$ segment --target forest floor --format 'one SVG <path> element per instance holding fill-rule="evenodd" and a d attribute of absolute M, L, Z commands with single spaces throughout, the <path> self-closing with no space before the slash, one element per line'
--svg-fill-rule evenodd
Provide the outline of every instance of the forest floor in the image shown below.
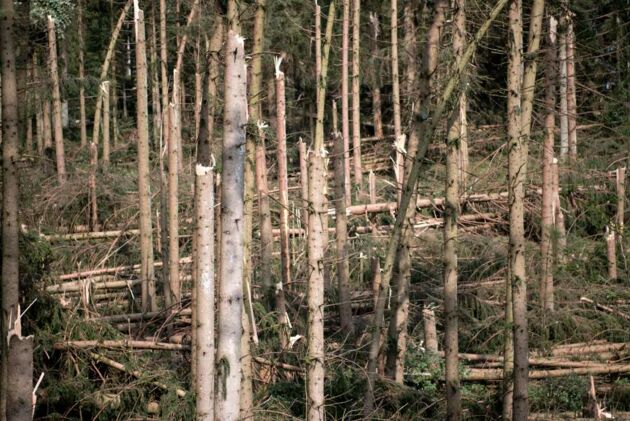
<path fill-rule="evenodd" d="M 87 152 L 71 145 L 68 151 L 71 175 L 65 187 L 57 187 L 51 162 L 41 172 L 32 160 L 24 160 L 21 168 L 22 282 L 29 303 L 37 299 L 26 315 L 26 332 L 36 334 L 35 373 L 45 372 L 36 414 L 38 419 L 192 419 L 194 406 L 190 388 L 190 315 L 192 203 L 191 146 L 180 181 L 180 247 L 185 310 L 140 316 L 138 272 L 131 266 L 138 263 L 136 166 L 134 141 L 123 131 L 109 168 L 98 175 L 98 201 L 101 238 L 82 239 L 87 223 Z M 615 348 L 565 355 L 564 361 L 589 361 L 593 364 L 630 364 L 630 237 L 618 243 L 618 278 L 609 280 L 605 228 L 615 216 L 615 184 L 609 173 L 628 155 L 623 144 L 598 128 L 579 131 L 581 161 L 578 167 L 561 169 L 562 200 L 568 234 L 564 260 L 554 271 L 556 311 L 542 312 L 538 300 L 540 217 L 541 139 L 535 137 L 530 146 L 526 223 L 529 298 L 530 350 L 537 357 L 554 357 L 559 349 L 583 342 L 592 345 L 623 344 Z M 473 216 L 459 227 L 460 353 L 501 355 L 503 346 L 505 280 L 507 263 L 507 197 L 492 201 L 466 204 L 460 214 Z M 377 387 L 378 415 L 384 419 L 437 419 L 444 410 L 442 367 L 423 351 L 422 307 L 434 307 L 441 333 L 442 259 L 441 207 L 433 204 L 420 210 L 413 251 L 408 349 L 405 386 L 383 380 Z M 256 419 L 302 419 L 304 406 L 303 375 L 306 341 L 300 340 L 280 354 L 275 319 L 258 296 L 256 267 L 270 264 L 279 277 L 279 252 L 273 262 L 260 262 L 256 239 L 253 246 L 254 310 L 259 344 L 251 349 L 255 358 Z M 360 419 L 365 385 L 366 335 L 349 340 L 338 331 L 335 288 L 327 289 L 327 409 L 330 419 Z M 371 319 L 372 256 L 381 256 L 389 238 L 385 230 L 382 235 L 360 234 L 371 221 L 382 227 L 394 222 L 388 212 L 368 217 L 364 215 L 350 217 L 353 308 L 359 332 L 365 331 Z M 467 193 L 505 193 L 507 160 L 501 128 L 471 129 L 471 175 Z M 590 385 L 588 376 L 573 375 L 535 379 L 530 384 L 531 413 L 581 415 Z M 305 238 L 296 235 L 291 241 L 294 286 L 287 291 L 293 334 L 305 335 Z M 500 411 L 500 382 L 493 380 L 462 383 L 466 419 L 494 419 Z M 608 411 L 630 411 L 630 377 L 626 374 L 597 374 L 595 386 L 598 399 Z M 366 165 L 376 170 L 379 202 L 395 201 L 389 142 L 373 142 L 365 146 Z M 431 148 L 418 189 L 421 198 L 439 198 L 444 192 L 444 168 L 442 148 Z M 161 261 L 159 172 L 154 169 L 152 184 L 156 261 Z M 497 361 L 462 361 L 462 376 L 480 369 L 501 368 Z M 299 188 L 290 192 L 292 206 L 291 227 L 299 228 Z M 79 350 L 72 341 L 109 340 L 118 342 Z M 290 187 L 297 186 L 297 154 L 290 150 Z M 131 339 L 162 343 L 163 349 L 134 349 Z M 274 157 L 268 153 L 270 186 L 276 183 Z M 334 268 L 334 235 L 330 236 L 329 261 Z M 277 206 L 272 202 L 274 224 L 277 228 Z M 157 285 L 162 283 L 161 269 L 156 267 Z M 259 239 L 256 208 L 254 238 Z M 153 168 L 157 168 L 157 153 L 153 154 Z M 100 271 L 86 276 L 82 271 Z"/>

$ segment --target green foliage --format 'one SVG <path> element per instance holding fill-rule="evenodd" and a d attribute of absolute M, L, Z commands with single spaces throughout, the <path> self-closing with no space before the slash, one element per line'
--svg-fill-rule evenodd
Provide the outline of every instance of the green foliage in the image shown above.
<path fill-rule="evenodd" d="M 583 398 L 588 388 L 588 380 L 586 377 L 573 376 L 565 378 L 549 379 L 545 380 L 539 383 L 534 383 L 530 385 L 529 394 L 530 407 L 532 412 L 552 412 L 579 411 L 584 407 Z"/>
<path fill-rule="evenodd" d="M 53 18 L 57 32 L 65 30 L 69 26 L 73 19 L 74 11 L 75 1 L 71 0 L 33 0 L 31 3 L 30 16 L 32 23 L 42 28 L 46 28 L 47 24 L 47 18 L 49 15 Z"/>
<path fill-rule="evenodd" d="M 439 390 L 438 385 L 438 381 L 444 377 L 444 365 L 443 361 L 439 356 L 426 351 L 424 348 L 412 342 L 409 342 L 405 360 L 406 381 L 411 385 L 429 395 L 437 396 Z"/>

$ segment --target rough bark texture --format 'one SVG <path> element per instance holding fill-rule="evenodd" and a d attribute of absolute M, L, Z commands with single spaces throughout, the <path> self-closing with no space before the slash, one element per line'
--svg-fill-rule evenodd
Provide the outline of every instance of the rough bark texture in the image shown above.
<path fill-rule="evenodd" d="M 616 221 L 616 231 L 622 238 L 624 235 L 624 228 L 625 206 L 625 187 L 626 167 L 621 167 L 616 170 L 616 190 L 617 198 Z"/>
<path fill-rule="evenodd" d="M 559 33 L 559 54 L 559 70 L 560 120 L 560 159 L 562 163 L 567 159 L 569 148 L 568 120 L 567 81 L 567 19 L 565 14 L 560 18 Z"/>
<path fill-rule="evenodd" d="M 380 32 L 378 14 L 370 14 L 370 21 L 372 28 L 373 39 L 371 48 L 372 58 L 371 56 L 372 78 L 372 99 L 373 115 L 374 133 L 375 137 L 380 138 L 384 137 L 383 128 L 381 104 L 381 94 L 380 90 L 381 86 L 381 65 L 378 40 Z"/>
<path fill-rule="evenodd" d="M 513 314 L 514 361 L 513 416 L 515 420 L 528 420 L 528 355 L 526 279 L 524 253 L 525 242 L 524 235 L 524 197 L 525 165 L 527 158 L 523 153 L 523 140 L 521 130 L 521 91 L 522 61 L 521 57 L 522 45 L 522 13 L 519 0 L 511 0 L 509 13 L 510 31 L 509 38 L 508 89 L 508 170 L 509 214 L 510 224 L 508 256 L 509 264 L 508 287 L 512 288 Z M 510 419 L 505 414 L 504 419 Z"/>
<path fill-rule="evenodd" d="M 110 81 L 106 81 L 101 84 L 101 89 L 103 92 L 103 109 L 102 107 L 103 115 L 103 167 L 106 168 L 109 166 L 110 160 Z"/>
<path fill-rule="evenodd" d="M 569 157 L 572 162 L 576 162 L 577 158 L 577 111 L 576 92 L 575 69 L 575 36 L 572 19 L 570 15 L 570 11 L 567 11 L 568 15 L 566 19 L 567 30 L 566 37 L 566 54 L 567 84 L 567 123 L 568 139 Z"/>
<path fill-rule="evenodd" d="M 350 153 L 350 134 L 349 111 L 349 86 L 348 82 L 349 74 L 349 48 L 350 28 L 349 24 L 350 18 L 350 0 L 342 0 L 343 9 L 342 18 L 342 49 L 341 53 L 342 57 L 341 72 L 341 109 L 342 132 L 344 148 L 345 176 L 344 180 L 345 192 L 345 199 L 348 206 L 351 204 L 352 194 L 351 184 L 350 180 L 351 176 Z"/>
<path fill-rule="evenodd" d="M 85 86 L 84 51 L 84 36 L 83 13 L 83 7 L 84 0 L 79 0 L 77 4 L 77 15 L 78 45 L 79 86 L 79 96 L 80 118 L 80 145 L 83 147 L 87 145 L 86 111 L 85 96 Z"/>
<path fill-rule="evenodd" d="M 179 183 L 179 150 L 181 146 L 181 137 L 180 116 L 178 112 L 179 108 L 174 102 L 179 99 L 179 92 L 180 83 L 173 83 L 173 101 L 169 106 L 168 110 L 170 117 L 170 125 L 171 133 L 168 144 L 168 239 L 169 281 L 172 304 L 178 306 L 181 300 L 181 286 L 179 274 L 179 226 L 178 213 L 179 201 L 178 197 Z M 173 81 L 180 80 L 175 69 Z"/>
<path fill-rule="evenodd" d="M 618 276 L 617 266 L 616 251 L 616 236 L 614 230 L 607 226 L 606 229 L 607 256 L 608 262 L 608 276 L 610 280 L 615 280 Z"/>
<path fill-rule="evenodd" d="M 433 309 L 429 308 L 424 308 L 422 313 L 424 332 L 424 347 L 429 353 L 438 354 L 438 344 L 436 324 L 435 314 Z"/>
<path fill-rule="evenodd" d="M 48 15 L 48 35 L 49 57 L 49 68 L 52 87 L 53 121 L 53 130 L 55 142 L 55 149 L 57 172 L 57 178 L 59 183 L 64 184 L 67 178 L 65 166 L 65 157 L 63 137 L 62 107 L 61 98 L 57 59 L 57 44 L 56 39 L 55 24 L 53 18 Z"/>
<path fill-rule="evenodd" d="M 360 193 L 362 187 L 362 174 L 361 151 L 361 125 L 360 102 L 360 15 L 361 11 L 360 6 L 360 0 L 352 0 L 352 28 L 353 32 L 352 39 L 352 129 L 353 153 L 354 181 Z"/>
<path fill-rule="evenodd" d="M 345 191 L 343 184 L 338 181 L 344 179 L 345 168 L 343 158 L 343 141 L 336 132 L 333 139 L 334 145 L 335 202 L 336 250 L 339 305 L 340 325 L 341 329 L 344 334 L 351 334 L 353 330 L 352 314 L 349 289 L 350 275 L 348 248 L 348 236 L 347 219 L 345 201 Z"/>
<path fill-rule="evenodd" d="M 243 302 L 243 233 L 244 199 L 245 129 L 247 122 L 247 101 L 246 84 L 247 70 L 245 64 L 244 40 L 235 30 L 230 30 L 227 35 L 226 50 L 224 119 L 221 197 L 221 272 L 218 304 L 219 308 L 219 327 L 218 331 L 216 397 L 216 418 L 224 420 L 235 420 L 239 418 L 241 385 L 241 345 Z"/>
<path fill-rule="evenodd" d="M 33 358 L 34 336 L 23 337 L 18 334 L 10 334 L 9 339 L 9 350 L 8 354 L 9 374 L 7 381 L 7 406 L 6 408 L 7 420 L 16 421 L 31 421 L 33 418 Z"/>
<path fill-rule="evenodd" d="M 398 196 L 400 200 L 404 177 L 404 162 L 405 158 L 403 154 L 404 145 L 404 141 L 401 124 L 401 115 L 399 73 L 398 46 L 398 9 L 397 0 L 391 0 L 391 67 L 392 89 L 392 100 L 394 127 L 394 141 L 396 149 L 396 157 L 395 168 L 397 187 L 399 190 Z"/>
<path fill-rule="evenodd" d="M 2 258 L 2 273 L 1 292 L 2 306 L 0 340 L 1 344 L 0 403 L 0 418 L 4 420 L 7 402 L 7 385 L 12 383 L 12 377 L 15 373 L 11 368 L 7 333 L 11 330 L 19 312 L 18 306 L 19 290 L 19 222 L 18 218 L 19 200 L 19 184 L 17 168 L 17 163 L 19 159 L 18 114 L 18 103 L 15 61 L 15 14 L 12 0 L 0 0 L 0 12 L 3 17 L 0 21 L 0 62 L 2 69 L 1 103 L 2 115 Z M 18 324 L 18 330 L 17 334 L 21 334 Z"/>
<path fill-rule="evenodd" d="M 555 130 L 555 84 L 556 72 L 555 68 L 556 58 L 556 20 L 550 16 L 546 50 L 545 95 L 545 136 L 543 146 L 543 165 L 542 174 L 543 178 L 542 189 L 542 235 L 540 247 L 541 253 L 541 275 L 539 289 L 540 293 L 541 307 L 547 310 L 553 310 L 553 258 L 552 237 L 554 226 L 553 205 L 554 201 L 553 180 L 553 169 Z"/>
<path fill-rule="evenodd" d="M 324 388 L 325 374 L 324 361 L 325 357 L 324 338 L 324 256 L 326 245 L 327 222 L 326 177 L 325 158 L 327 154 L 324 145 L 324 121 L 328 64 L 335 14 L 335 0 L 329 6 L 325 37 L 321 62 L 321 72 L 319 76 L 317 94 L 317 110 L 316 133 L 312 151 L 309 161 L 309 183 L 308 190 L 309 194 L 308 255 L 308 325 L 307 417 L 308 421 L 321 421 L 325 420 L 324 405 Z"/>
<path fill-rule="evenodd" d="M 307 150 L 306 143 L 300 138 L 298 145 L 300 165 L 300 183 L 301 189 L 302 207 L 301 205 L 303 227 L 305 230 L 305 232 L 308 232 L 308 173 L 307 154 Z"/>
<path fill-rule="evenodd" d="M 89 197 L 88 222 L 91 231 L 95 232 L 99 230 L 98 215 L 97 192 L 96 176 L 97 172 L 98 152 L 98 146 L 93 142 L 91 142 L 89 148 L 89 158 L 88 181 L 88 193 Z"/>
<path fill-rule="evenodd" d="M 141 266 L 142 294 L 142 311 L 157 311 L 157 306 L 154 281 L 153 248 L 151 210 L 150 174 L 149 155 L 148 103 L 147 82 L 147 66 L 145 36 L 144 15 L 142 10 L 136 9 L 135 14 L 136 48 L 136 74 L 137 78 L 136 89 L 137 100 L 138 162 L 139 225 L 140 231 Z"/>

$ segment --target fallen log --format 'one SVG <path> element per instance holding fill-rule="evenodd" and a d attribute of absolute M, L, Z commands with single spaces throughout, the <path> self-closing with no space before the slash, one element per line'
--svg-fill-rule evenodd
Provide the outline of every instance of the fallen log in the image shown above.
<path fill-rule="evenodd" d="M 569 368 L 553 370 L 543 370 L 529 371 L 528 379 L 542 379 L 564 377 L 575 375 L 588 375 L 615 374 L 630 373 L 630 364 L 614 364 L 612 365 L 598 365 L 590 367 L 585 367 Z M 466 381 L 502 381 L 504 378 L 503 369 L 481 369 L 471 368 L 461 377 Z"/>
<path fill-rule="evenodd" d="M 580 300 L 583 303 L 591 304 L 592 305 L 599 310 L 618 316 L 626 320 L 630 321 L 630 315 L 627 314 L 621 311 L 605 305 L 600 304 L 586 297 L 581 297 Z"/>
<path fill-rule="evenodd" d="M 84 280 L 80 280 L 53 285 L 46 287 L 46 291 L 50 293 L 60 293 L 81 291 L 87 283 L 90 283 L 89 279 Z M 130 288 L 141 283 L 141 280 L 137 279 L 133 280 L 120 280 L 104 281 L 91 283 L 91 288 L 98 289 L 107 289 Z"/>
<path fill-rule="evenodd" d="M 55 279 L 61 281 L 69 280 L 73 279 L 91 277 L 91 276 L 107 274 L 114 274 L 131 271 L 136 272 L 140 271 L 140 264 L 136 264 L 132 265 L 128 265 L 106 268 L 88 270 L 84 271 L 80 271 L 62 275 Z M 192 262 L 192 257 L 188 256 L 180 259 L 180 264 L 188 264 Z M 160 267 L 164 264 L 160 261 L 154 263 L 154 267 Z"/>
<path fill-rule="evenodd" d="M 48 235 L 42 234 L 41 237 L 49 242 L 64 241 L 80 241 L 94 239 L 114 238 L 126 235 L 139 235 L 139 229 L 132 229 L 128 230 L 115 230 L 109 231 L 87 232 L 78 232 L 63 234 L 54 234 Z"/>
<path fill-rule="evenodd" d="M 102 348 L 119 349 L 142 349 L 157 350 L 180 351 L 186 351 L 190 350 L 190 345 L 147 341 L 137 340 L 130 340 L 124 339 L 122 340 L 104 340 L 100 341 L 94 340 L 79 340 L 59 342 L 53 344 L 53 349 L 57 350 L 80 349 Z"/>
<path fill-rule="evenodd" d="M 560 348 L 552 349 L 551 355 L 556 357 L 559 356 L 564 356 L 588 354 L 596 354 L 606 352 L 611 352 L 630 351 L 630 343 L 607 343 L 603 344 L 587 345 L 579 347 Z"/>
<path fill-rule="evenodd" d="M 172 313 L 168 311 L 161 311 L 141 313 L 135 313 L 116 315 L 108 316 L 104 316 L 97 318 L 91 320 L 111 323 L 132 322 L 147 320 L 160 317 L 167 317 L 172 315 L 187 316 L 192 314 L 191 308 L 185 308 Z"/>

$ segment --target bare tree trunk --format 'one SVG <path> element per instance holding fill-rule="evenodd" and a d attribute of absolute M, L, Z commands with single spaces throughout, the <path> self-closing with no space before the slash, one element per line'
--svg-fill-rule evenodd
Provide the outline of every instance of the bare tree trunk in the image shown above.
<path fill-rule="evenodd" d="M 15 14 L 12 0 L 0 0 L 0 13 L 3 17 L 0 21 L 0 60 L 2 77 L 1 94 L 2 124 L 2 253 L 2 271 L 1 294 L 2 306 L 0 339 L 1 343 L 0 404 L 0 418 L 4 420 L 12 403 L 7 401 L 8 390 L 15 380 L 17 373 L 10 364 L 13 356 L 9 354 L 10 350 L 10 339 L 9 332 L 14 331 L 17 335 L 21 335 L 21 326 L 17 322 L 19 310 L 19 185 L 17 164 L 19 160 L 18 114 L 18 102 L 15 60 Z"/>
<path fill-rule="evenodd" d="M 198 138 L 199 132 L 200 121 L 202 102 L 203 89 L 203 85 L 201 63 L 201 49 L 200 36 L 198 33 L 195 40 L 195 87 L 194 112 L 195 134 L 195 138 Z"/>
<path fill-rule="evenodd" d="M 616 175 L 616 192 L 617 196 L 616 223 L 616 231 L 622 238 L 624 235 L 624 227 L 625 205 L 625 181 L 626 167 L 618 167 L 615 173 Z"/>
<path fill-rule="evenodd" d="M 101 84 L 101 88 L 103 91 L 103 158 L 103 167 L 106 168 L 109 166 L 110 160 L 110 81 L 105 81 Z"/>
<path fill-rule="evenodd" d="M 32 421 L 34 409 L 33 404 L 33 358 L 34 336 L 22 337 L 21 334 L 9 333 L 8 339 L 9 347 L 8 353 L 9 375 L 7 381 L 7 407 L 6 409 L 7 419 L 13 421 Z"/>
<path fill-rule="evenodd" d="M 345 167 L 343 157 L 343 139 L 339 138 L 338 132 L 333 135 L 334 151 L 335 185 L 335 199 L 336 243 L 337 253 L 336 257 L 337 263 L 337 270 L 340 324 L 341 330 L 345 334 L 352 334 L 354 328 L 352 318 L 352 313 L 349 288 L 350 278 L 348 247 L 348 240 L 345 190 L 340 180 L 344 180 Z"/>
<path fill-rule="evenodd" d="M 526 277 L 524 255 L 525 240 L 524 235 L 524 188 L 525 174 L 524 165 L 527 161 L 527 157 L 523 155 L 523 140 L 521 134 L 521 93 L 522 61 L 521 57 L 522 45 L 522 13 L 519 0 L 511 0 L 509 14 L 510 29 L 509 44 L 508 83 L 508 174 L 509 210 L 510 226 L 508 255 L 509 265 L 507 283 L 512 292 L 513 331 L 514 345 L 514 365 L 513 376 L 514 380 L 512 414 L 504 409 L 504 419 L 511 419 L 510 414 L 516 420 L 528 420 L 528 347 Z M 511 375 L 509 370 L 505 370 L 507 376 Z M 511 325 L 506 321 L 506 327 Z"/>
<path fill-rule="evenodd" d="M 361 151 L 361 124 L 360 101 L 360 15 L 361 11 L 360 6 L 360 0 L 353 0 L 353 8 L 352 12 L 353 22 L 352 27 L 353 31 L 352 40 L 352 120 L 353 128 L 352 132 L 353 146 L 353 153 L 354 179 L 360 193 L 362 189 L 362 174 Z"/>
<path fill-rule="evenodd" d="M 275 60 L 276 71 L 275 75 L 276 97 L 276 126 L 278 175 L 279 191 L 280 221 L 280 244 L 281 266 L 281 278 L 283 286 L 289 286 L 291 283 L 291 266 L 289 244 L 289 213 L 288 186 L 286 136 L 285 95 L 284 73 L 280 69 L 281 59 L 277 58 Z"/>
<path fill-rule="evenodd" d="M 448 130 L 447 141 L 445 198 L 444 229 L 444 310 L 445 328 L 444 341 L 445 363 L 445 379 L 447 410 L 447 420 L 455 421 L 461 419 L 461 397 L 459 377 L 459 361 L 458 354 L 459 350 L 458 333 L 458 299 L 457 295 L 458 271 L 458 260 L 457 249 L 458 239 L 457 222 L 460 212 L 459 197 L 461 174 L 462 169 L 459 164 L 462 154 L 461 148 L 462 132 L 462 126 L 466 110 L 461 105 L 465 93 L 465 89 L 460 95 L 458 105 L 453 112 Z M 453 52 L 456 61 L 461 61 L 464 52 L 465 40 L 465 0 L 457 0 L 454 5 L 453 28 Z"/>
<path fill-rule="evenodd" d="M 560 161 L 563 162 L 567 159 L 569 150 L 568 118 L 567 81 L 567 22 L 566 15 L 564 15 L 560 18 L 559 33 L 559 81 L 560 103 Z"/>
<path fill-rule="evenodd" d="M 549 30 L 547 41 L 545 83 L 545 113 L 545 137 L 543 147 L 542 219 L 542 235 L 540 248 L 542 261 L 541 266 L 540 293 L 541 307 L 547 310 L 553 310 L 553 267 L 552 238 L 554 226 L 553 206 L 554 202 L 553 177 L 553 168 L 555 133 L 555 87 L 556 71 L 555 67 L 556 59 L 556 19 L 549 17 Z"/>
<path fill-rule="evenodd" d="M 324 231 L 327 231 L 326 175 L 325 158 L 327 154 L 324 144 L 324 121 L 329 54 L 332 40 L 333 26 L 335 18 L 335 0 L 329 6 L 321 64 L 317 87 L 317 112 L 316 133 L 309 161 L 309 212 L 308 253 L 308 331 L 307 414 L 308 421 L 321 421 L 325 419 L 324 404 L 325 358 L 324 335 L 324 255 L 326 247 Z"/>
<path fill-rule="evenodd" d="M 434 310 L 428 307 L 424 307 L 422 314 L 424 331 L 424 346 L 427 351 L 432 354 L 437 355 L 438 351 L 438 341 L 437 336 L 436 321 L 435 317 Z"/>
<path fill-rule="evenodd" d="M 53 145 L 52 145 L 51 122 L 51 106 L 49 100 L 44 100 L 43 109 L 43 150 L 46 155 L 52 152 Z"/>
<path fill-rule="evenodd" d="M 57 171 L 57 177 L 59 184 L 64 184 L 67 178 L 65 166 L 65 157 L 63 137 L 62 116 L 62 109 L 60 89 L 60 84 L 57 65 L 57 51 L 55 25 L 53 18 L 48 15 L 48 34 L 49 56 L 49 66 L 52 85 L 53 121 L 53 129 L 54 133 Z"/>
<path fill-rule="evenodd" d="M 260 221 L 261 243 L 261 262 L 271 262 L 273 258 L 273 240 L 271 214 L 269 200 L 269 192 L 267 180 L 267 171 L 264 140 L 261 135 L 257 148 L 256 155 L 256 175 L 258 195 L 258 205 Z M 264 295 L 269 304 L 274 296 L 274 287 L 272 275 L 271 265 L 264 264 L 260 269 L 260 275 L 264 291 Z M 263 130 L 259 130 L 261 134 L 264 134 Z"/>
<path fill-rule="evenodd" d="M 371 50 L 372 52 L 371 62 L 372 72 L 372 95 L 373 115 L 374 133 L 375 137 L 380 138 L 384 137 L 383 128 L 381 106 L 381 94 L 380 90 L 381 84 L 381 65 L 378 40 L 380 31 L 378 15 L 374 13 L 370 13 L 370 20 L 373 31 L 373 38 Z"/>
<path fill-rule="evenodd" d="M 160 100 L 160 92 L 159 71 L 157 53 L 157 36 L 158 30 L 156 26 L 155 13 L 156 13 L 155 8 L 152 8 L 151 17 L 150 59 L 151 83 L 151 95 L 153 122 L 152 129 L 153 148 L 155 148 L 161 156 L 162 131 L 162 112 Z M 159 232 L 159 225 L 158 227 L 158 235 L 157 248 L 160 249 Z M 198 137 L 198 133 L 196 133 L 196 138 Z M 159 224 L 159 219 L 157 221 Z"/>
<path fill-rule="evenodd" d="M 172 305 L 179 306 L 181 301 L 181 286 L 179 276 L 179 225 L 178 212 L 179 202 L 178 198 L 179 184 L 179 159 L 181 143 L 181 134 L 179 106 L 175 104 L 180 98 L 179 91 L 180 85 L 178 72 L 176 68 L 173 73 L 173 95 L 171 103 L 168 110 L 170 117 L 170 126 L 171 132 L 168 143 L 168 230 L 169 236 L 168 247 L 169 269 L 169 281 Z"/>
<path fill-rule="evenodd" d="M 140 215 L 139 214 L 141 262 L 142 299 L 142 311 L 157 311 L 157 302 L 155 294 L 151 208 L 149 150 L 148 113 L 147 70 L 144 17 L 143 11 L 136 8 L 134 16 L 136 43 L 136 69 L 137 121 L 138 139 L 137 143 L 138 153 L 138 187 Z"/>
<path fill-rule="evenodd" d="M 401 119 L 399 76 L 398 43 L 398 13 L 397 0 L 391 0 L 391 66 L 392 88 L 392 101 L 394 125 L 394 139 L 396 150 L 396 160 L 395 165 L 396 181 L 398 192 L 398 197 L 400 201 L 404 177 L 404 157 L 403 153 L 404 149 L 405 139 L 402 132 Z"/>
<path fill-rule="evenodd" d="M 42 96 L 39 90 L 35 90 L 34 96 L 36 120 L 36 142 L 37 154 L 40 158 L 43 154 L 44 146 L 44 130 L 43 107 L 43 103 Z M 33 59 L 33 78 L 36 84 L 41 83 L 39 66 L 37 54 L 33 54 L 32 61 Z M 0 131 L 0 138 L 1 136 L 1 129 Z M 0 118 L 1 120 L 1 113 Z"/>
<path fill-rule="evenodd" d="M 84 7 L 83 0 L 79 0 L 77 4 L 77 14 L 78 44 L 79 54 L 78 58 L 79 72 L 79 95 L 80 117 L 80 144 L 82 148 L 87 145 L 86 111 L 85 96 L 85 80 L 84 51 L 85 47 L 84 38 L 83 9 Z"/>
<path fill-rule="evenodd" d="M 161 104 L 162 114 L 162 143 L 167 146 L 170 135 L 169 94 L 168 81 L 168 72 L 167 68 L 168 64 L 168 44 L 166 28 L 166 0 L 160 0 L 160 61 L 161 83 L 161 96 L 162 100 Z M 212 131 L 210 131 L 210 136 L 212 136 Z"/>
<path fill-rule="evenodd" d="M 95 232 L 99 230 L 97 196 L 96 179 L 98 156 L 98 146 L 93 142 L 91 142 L 89 148 L 89 169 L 88 180 L 89 202 L 89 215 L 88 220 L 91 231 Z"/>
<path fill-rule="evenodd" d="M 350 146 L 349 102 L 349 87 L 348 83 L 349 73 L 349 40 L 350 2 L 351 0 L 342 0 L 343 7 L 342 22 L 342 45 L 341 90 L 341 109 L 342 130 L 344 149 L 345 175 L 344 182 L 346 206 L 350 206 L 352 199 L 351 183 Z"/>
<path fill-rule="evenodd" d="M 553 180 L 554 210 L 553 214 L 555 219 L 554 222 L 556 232 L 554 238 L 554 242 L 553 246 L 555 259 L 556 263 L 561 263 L 564 259 L 564 250 L 566 246 L 566 233 L 564 215 L 561 206 L 561 202 L 559 192 L 559 168 L 557 159 L 553 158 L 552 166 Z"/>
<path fill-rule="evenodd" d="M 614 229 L 610 229 L 609 225 L 606 228 L 607 258 L 608 260 L 608 277 L 610 280 L 614 280 L 618 278 L 617 264 L 616 255 L 616 238 Z"/>
<path fill-rule="evenodd" d="M 408 251 L 415 233 L 412 228 L 406 227 L 404 231 L 404 235 L 397 252 L 397 259 L 396 288 L 393 294 L 392 306 L 393 310 L 388 332 L 387 365 L 388 373 L 399 383 L 403 383 L 407 335 L 407 328 L 409 305 L 409 296 L 408 292 L 411 275 L 411 259 Z M 438 66 L 441 33 L 445 20 L 445 14 L 448 4 L 446 0 L 439 0 L 434 3 L 432 24 L 427 33 L 420 80 L 420 97 L 415 108 L 419 110 L 420 114 L 429 114 L 432 104 L 433 78 Z M 407 148 L 408 157 L 413 159 L 418 152 L 418 141 L 423 135 L 424 128 L 422 124 L 418 129 L 412 128 Z M 403 174 L 406 183 L 409 178 L 412 161 L 408 161 L 405 166 Z M 414 221 L 416 209 L 415 204 L 410 206 L 407 212 L 409 220 Z M 410 203 L 415 203 L 415 192 Z"/>
<path fill-rule="evenodd" d="M 300 183 L 301 187 L 302 207 L 301 211 L 302 211 L 303 228 L 305 229 L 305 233 L 308 232 L 308 172 L 307 155 L 306 144 L 300 137 L 300 141 L 298 143 L 300 166 Z"/>
<path fill-rule="evenodd" d="M 194 328 L 196 332 L 195 336 L 196 360 L 192 362 L 196 366 L 195 373 L 196 415 L 198 420 L 210 421 L 214 420 L 214 392 L 215 346 L 214 342 L 215 326 L 214 307 L 215 303 L 214 236 L 214 183 L 213 158 L 211 154 L 210 139 L 208 120 L 208 101 L 202 99 L 202 107 L 200 111 L 200 121 L 197 139 L 197 162 L 195 176 L 195 215 L 196 255 L 195 304 L 192 311 L 196 314 Z"/>
<path fill-rule="evenodd" d="M 374 400 L 374 389 L 377 373 L 377 367 L 386 301 L 398 248 L 403 234 L 403 228 L 407 220 L 407 212 L 416 188 L 416 184 L 420 173 L 421 164 L 426 154 L 429 143 L 444 112 L 446 106 L 460 80 L 466 66 L 470 60 L 480 41 L 492 23 L 505 6 L 508 0 L 498 0 L 486 20 L 477 31 L 473 39 L 466 49 L 462 60 L 453 69 L 436 106 L 432 108 L 430 116 L 425 122 L 427 126 L 421 133 L 418 151 L 415 156 L 406 185 L 404 187 L 400 202 L 400 211 L 398 212 L 387 249 L 382 279 L 378 292 L 378 296 L 374 312 L 372 332 L 370 341 L 368 365 L 367 371 L 368 377 L 364 407 L 364 416 L 368 417 L 372 415 Z"/>
<path fill-rule="evenodd" d="M 566 50 L 567 86 L 567 121 L 568 141 L 569 157 L 572 162 L 577 162 L 577 110 L 576 95 L 575 72 L 575 50 L 574 46 L 575 40 L 575 36 L 572 19 L 570 13 L 566 18 L 567 31 L 566 36 Z"/>
<path fill-rule="evenodd" d="M 418 56 L 417 55 L 417 29 L 415 24 L 416 10 L 416 5 L 410 1 L 404 3 L 403 12 L 404 40 L 404 50 L 406 58 L 406 64 L 404 92 L 406 98 L 404 106 L 406 110 L 405 124 L 410 124 L 413 113 L 412 107 L 415 97 L 418 93 L 416 78 Z"/>
<path fill-rule="evenodd" d="M 231 28 L 227 35 L 226 54 L 230 59 L 226 60 L 225 79 L 224 127 L 221 216 L 221 267 L 219 305 L 219 320 L 217 356 L 217 375 L 215 397 L 216 412 L 215 417 L 224 420 L 234 420 L 239 419 L 241 374 L 241 342 L 243 302 L 243 242 L 244 162 L 245 127 L 247 119 L 246 69 L 244 59 L 244 39 Z M 231 1 L 231 7 L 235 7 Z"/>

